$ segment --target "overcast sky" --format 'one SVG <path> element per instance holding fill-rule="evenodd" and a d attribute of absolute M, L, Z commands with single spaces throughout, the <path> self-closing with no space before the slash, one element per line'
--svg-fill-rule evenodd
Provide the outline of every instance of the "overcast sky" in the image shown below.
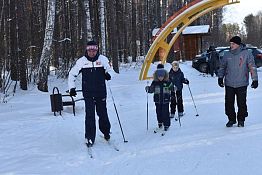
<path fill-rule="evenodd" d="M 251 14 L 256 15 L 258 11 L 262 11 L 262 0 L 240 0 L 240 3 L 229 5 L 228 4 L 225 8 L 224 21 L 224 23 L 237 23 L 242 24 L 243 22 L 243 20 L 247 15 L 253 13 Z"/>

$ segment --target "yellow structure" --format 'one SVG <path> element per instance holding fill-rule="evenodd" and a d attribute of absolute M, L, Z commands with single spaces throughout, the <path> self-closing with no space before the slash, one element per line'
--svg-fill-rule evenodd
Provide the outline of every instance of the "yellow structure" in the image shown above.
<path fill-rule="evenodd" d="M 166 61 L 167 56 L 172 46 L 175 42 L 179 35 L 181 34 L 185 27 L 189 25 L 198 18 L 209 12 L 213 10 L 221 7 L 227 5 L 238 3 L 240 3 L 240 0 L 194 0 L 189 7 L 185 7 L 175 15 L 172 15 L 173 19 L 169 20 L 167 24 L 163 24 L 165 25 L 160 28 L 159 34 L 155 39 L 150 48 L 147 54 L 140 73 L 139 80 L 144 80 L 152 78 L 147 76 L 150 66 L 158 50 L 159 50 L 160 55 L 163 65 Z M 175 28 L 179 28 L 177 32 L 172 38 L 169 42 L 167 42 L 167 38 L 170 34 Z"/>

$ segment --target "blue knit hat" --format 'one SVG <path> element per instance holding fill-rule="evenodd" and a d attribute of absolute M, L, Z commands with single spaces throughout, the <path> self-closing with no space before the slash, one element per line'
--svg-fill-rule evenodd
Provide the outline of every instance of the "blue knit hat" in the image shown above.
<path fill-rule="evenodd" d="M 160 63 L 160 64 L 157 65 L 157 69 L 165 68 L 164 67 L 164 65 Z"/>
<path fill-rule="evenodd" d="M 156 72 L 156 76 L 159 77 L 165 77 L 166 71 L 165 69 L 161 68 L 159 69 L 157 69 Z"/>

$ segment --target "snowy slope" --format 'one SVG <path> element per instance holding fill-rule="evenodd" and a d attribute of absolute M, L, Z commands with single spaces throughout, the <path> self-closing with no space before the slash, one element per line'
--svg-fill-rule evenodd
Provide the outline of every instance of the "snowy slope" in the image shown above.
<path fill-rule="evenodd" d="M 124 143 L 109 90 L 108 91 L 108 111 L 112 127 L 112 138 L 120 150 L 119 152 L 114 150 L 100 137 L 101 133 L 97 131 L 96 143 L 93 148 L 94 159 L 89 158 L 84 142 L 84 105 L 83 101 L 77 102 L 75 118 L 70 107 L 66 107 L 60 116 L 55 117 L 50 110 L 50 93 L 42 93 L 34 89 L 19 92 L 9 99 L 8 103 L 0 103 L 0 175 L 50 174 L 77 175 L 147 175 L 158 174 L 201 175 L 206 174 L 213 175 L 236 174 L 241 175 L 250 174 L 254 175 L 261 174 L 262 168 L 261 158 L 262 154 L 262 127 L 260 111 L 262 92 L 261 84 L 256 90 L 248 88 L 248 102 L 249 116 L 246 121 L 244 128 L 225 128 L 227 119 L 224 113 L 224 89 L 217 86 L 217 78 L 203 76 L 191 67 L 190 61 L 180 65 L 185 75 L 190 81 L 190 87 L 198 110 L 195 109 L 187 86 L 184 86 L 184 105 L 186 114 L 181 120 L 182 127 L 173 119 L 170 129 L 166 135 L 162 137 L 159 133 L 154 134 L 153 130 L 157 125 L 153 100 L 151 93 L 148 97 L 149 109 L 149 130 L 146 129 L 146 113 L 147 95 L 144 89 L 148 81 L 138 81 L 139 68 L 133 67 L 122 68 L 120 74 L 113 77 L 112 81 L 108 82 L 108 88 L 111 88 L 125 136 L 129 143 Z M 67 82 L 51 78 L 49 88 L 56 86 L 64 93 L 67 89 Z M 262 72 L 260 68 L 259 73 L 259 79 L 261 83 Z"/>

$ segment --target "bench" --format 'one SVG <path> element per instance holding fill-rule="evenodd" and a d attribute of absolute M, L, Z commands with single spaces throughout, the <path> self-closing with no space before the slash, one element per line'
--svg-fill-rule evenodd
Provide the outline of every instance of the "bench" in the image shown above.
<path fill-rule="evenodd" d="M 63 106 L 72 106 L 73 110 L 74 117 L 75 115 L 75 102 L 77 101 L 84 100 L 84 98 L 79 99 L 75 100 L 73 97 L 68 94 L 64 95 L 60 94 L 58 88 L 56 87 L 53 88 L 53 92 L 50 96 L 51 106 L 51 111 L 54 112 L 54 116 L 56 116 L 56 112 L 59 112 L 60 116 L 61 114 L 62 109 L 63 111 Z M 66 97 L 71 97 L 69 98 L 64 98 Z M 55 92 L 56 90 L 56 94 Z"/>
<path fill-rule="evenodd" d="M 72 106 L 73 110 L 74 117 L 75 115 L 75 101 L 73 97 L 69 95 L 62 95 L 62 97 L 67 97 L 71 97 L 71 100 L 69 101 L 63 101 L 63 98 L 62 99 L 62 105 L 65 106 Z"/>

